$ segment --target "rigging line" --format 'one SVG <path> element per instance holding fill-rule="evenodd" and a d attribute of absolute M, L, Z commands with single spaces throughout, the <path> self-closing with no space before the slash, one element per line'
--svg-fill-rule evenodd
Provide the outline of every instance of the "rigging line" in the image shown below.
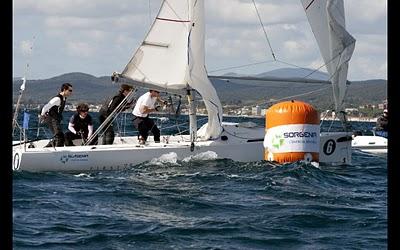
<path fill-rule="evenodd" d="M 149 25 L 151 26 L 152 21 L 151 14 L 151 0 L 148 1 L 149 15 Z"/>
<path fill-rule="evenodd" d="M 188 129 L 181 131 L 175 134 L 176 135 L 181 135 L 185 132 L 189 131 L 189 129 Z M 198 119 L 197 122 L 198 122 L 208 119 L 208 117 L 203 117 L 205 118 Z M 176 127 L 178 128 L 182 125 L 189 124 L 189 122 L 187 122 L 178 124 L 180 126 Z M 173 127 L 172 125 L 170 128 Z M 178 125 L 173 125 L 176 126 Z"/>
<path fill-rule="evenodd" d="M 316 72 L 320 69 L 325 66 L 331 62 L 339 56 L 341 56 L 342 53 L 339 53 L 338 55 L 331 59 L 328 63 L 324 64 L 323 64 L 319 67 L 308 74 L 305 76 L 301 78 L 305 79 L 308 78 L 308 77 Z M 301 67 L 294 64 L 288 63 L 283 61 L 277 60 L 278 61 L 285 64 L 297 67 L 302 69 L 306 69 L 308 68 Z M 337 69 L 334 74 L 327 79 L 327 81 L 330 81 L 337 72 Z M 340 61 L 339 59 L 338 63 L 338 65 Z M 338 68 L 337 66 L 336 68 Z"/>
<path fill-rule="evenodd" d="M 266 61 L 259 62 L 248 64 L 242 65 L 229 67 L 225 68 L 222 68 L 214 70 L 208 71 L 211 73 L 219 71 L 229 70 L 230 69 L 241 68 L 245 67 L 252 66 L 260 64 L 262 64 L 270 62 L 274 62 L 274 60 L 268 60 Z"/>
<path fill-rule="evenodd" d="M 173 125 L 166 127 L 160 128 L 160 132 L 161 131 L 169 129 L 176 127 L 177 127 L 179 133 L 179 129 L 178 128 L 184 125 L 187 125 L 189 122 L 184 122 L 182 123 Z M 188 126 L 184 126 L 186 127 Z"/>
<path fill-rule="evenodd" d="M 325 114 L 322 118 L 320 124 L 320 128 L 322 126 L 326 119 L 330 110 L 328 110 L 330 109 L 326 110 Z"/>
<path fill-rule="evenodd" d="M 286 61 L 277 60 L 278 62 L 291 66 L 296 67 L 302 69 L 309 69 L 292 63 L 284 62 Z M 324 66 L 326 65 L 324 64 L 322 65 L 315 70 L 313 71 L 309 74 L 303 77 L 304 78 L 305 78 L 312 74 Z"/>
<path fill-rule="evenodd" d="M 95 137 L 99 135 L 99 137 L 103 135 L 104 135 L 105 131 L 112 125 L 114 121 L 117 117 L 123 110 L 126 105 L 134 98 L 134 94 L 135 94 L 137 90 L 135 87 L 134 89 L 130 91 L 128 95 L 122 100 L 120 104 L 117 105 L 117 106 L 107 117 L 93 133 L 87 140 L 84 145 L 89 145 L 95 138 Z"/>
<path fill-rule="evenodd" d="M 282 100 L 289 99 L 290 99 L 294 97 L 304 96 L 307 95 L 321 91 L 325 90 L 329 88 L 331 88 L 331 86 L 327 86 L 329 87 L 322 88 L 315 90 L 300 94 L 286 97 L 272 101 L 270 101 L 262 103 L 260 104 L 265 104 L 278 102 Z"/>
<path fill-rule="evenodd" d="M 320 69 L 325 66 L 327 65 L 324 64 L 322 65 L 318 68 L 314 70 L 302 78 L 307 78 L 316 72 L 320 70 L 318 69 Z"/>
<path fill-rule="evenodd" d="M 116 123 L 117 130 L 119 135 L 122 136 L 126 134 L 126 113 L 120 112 L 124 114 L 124 117 L 119 116 L 119 117 L 115 119 Z"/>
<path fill-rule="evenodd" d="M 312 71 L 308 74 L 302 77 L 303 79 L 307 78 L 316 72 L 323 67 L 327 65 L 325 64 L 323 64 L 316 69 Z M 300 69 L 304 69 L 308 70 L 308 68 L 303 67 L 290 63 L 279 60 L 277 60 L 277 61 L 282 63 L 288 65 L 296 67 Z"/>
<path fill-rule="evenodd" d="M 173 13 L 174 13 L 178 20 L 183 20 L 185 19 L 181 18 L 171 5 L 169 4 L 168 0 L 164 0 L 164 1 L 169 7 Z M 179 22 L 182 23 L 186 23 L 186 21 L 184 22 Z M 158 16 L 157 19 L 160 19 Z"/>
<path fill-rule="evenodd" d="M 334 122 L 337 117 L 337 116 L 336 112 L 332 120 L 331 121 L 330 125 L 327 132 L 330 132 L 332 128 Z"/>
<path fill-rule="evenodd" d="M 341 51 L 343 52 L 338 53 L 335 57 L 331 58 L 328 62 L 323 64 L 302 78 L 307 78 L 311 75 L 318 71 L 320 69 L 325 66 L 325 67 L 334 60 L 338 57 L 340 57 L 341 59 L 344 50 Z M 281 63 L 296 67 L 303 69 L 307 69 L 308 68 L 301 67 L 297 65 L 286 62 L 280 60 L 276 60 Z M 338 69 L 339 64 L 340 60 L 339 59 L 337 63 L 338 65 L 334 68 Z M 330 77 L 329 80 L 333 78 L 331 77 Z M 335 73 L 335 75 L 337 71 L 336 69 Z"/>
<path fill-rule="evenodd" d="M 24 77 L 26 77 L 28 73 L 28 71 L 30 67 L 29 62 L 30 56 L 31 56 L 33 52 L 33 48 L 35 41 L 35 36 L 33 36 L 32 42 L 29 49 L 29 52 L 26 65 L 25 71 L 24 73 Z"/>
<path fill-rule="evenodd" d="M 178 125 L 178 116 L 180 112 L 181 98 L 180 94 L 178 104 L 175 111 L 175 108 L 174 110 L 172 97 L 171 94 L 168 98 L 168 102 L 170 103 L 170 106 L 168 110 L 168 115 L 171 116 L 172 116 L 171 113 L 173 113 L 173 117 L 175 121 L 176 126 L 178 130 L 179 133 L 180 129 Z"/>
<path fill-rule="evenodd" d="M 88 145 L 94 140 L 97 135 L 98 137 L 98 138 L 104 135 L 108 128 L 113 125 L 114 121 L 117 120 L 118 132 L 119 130 L 119 126 L 118 122 L 117 117 L 120 112 L 120 110 L 119 106 L 108 116 L 112 116 L 110 120 L 109 117 L 101 124 L 97 130 L 95 130 L 93 134 L 89 137 L 84 145 Z M 107 120 L 108 118 L 109 120 L 109 124 L 108 122 L 107 126 L 103 125 Z M 123 103 L 122 101 L 120 105 Z M 125 104 L 122 105 L 125 106 Z"/>
<path fill-rule="evenodd" d="M 24 93 L 26 81 L 29 68 L 29 61 L 31 54 L 32 56 L 33 47 L 35 39 L 35 36 L 33 36 L 32 43 L 30 44 L 29 51 L 27 59 L 26 66 L 24 72 L 24 77 L 22 78 L 23 82 L 21 86 L 20 85 L 20 90 L 16 106 L 15 112 L 13 118 L 12 125 L 13 129 L 12 130 L 12 134 L 14 134 L 15 127 L 17 123 L 17 119 L 19 110 L 18 111 L 19 107 L 20 101 L 22 97 L 23 91 Z"/>
<path fill-rule="evenodd" d="M 314 0 L 313 0 L 306 6 L 305 10 L 306 10 L 313 4 Z"/>
<path fill-rule="evenodd" d="M 244 139 L 248 140 L 250 139 L 254 139 L 256 138 L 252 138 L 242 137 L 235 134 L 231 133 L 224 129 L 224 132 L 227 134 L 240 139 Z"/>
<path fill-rule="evenodd" d="M 276 60 L 276 58 L 271 45 L 269 40 L 267 34 L 266 30 L 262 21 L 258 10 L 256 5 L 255 0 L 252 0 L 253 3 L 257 14 L 258 18 L 263 30 L 265 36 L 268 43 L 269 47 L 271 51 L 272 57 L 273 55 L 274 60 Z"/>

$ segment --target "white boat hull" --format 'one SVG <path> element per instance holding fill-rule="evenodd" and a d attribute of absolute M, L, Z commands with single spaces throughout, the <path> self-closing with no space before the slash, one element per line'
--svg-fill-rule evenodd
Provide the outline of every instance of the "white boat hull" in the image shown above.
<path fill-rule="evenodd" d="M 49 140 L 43 140 L 31 143 L 35 147 L 33 148 L 23 145 L 13 146 L 13 170 L 34 172 L 45 171 L 58 171 L 62 172 L 117 170 L 122 170 L 131 168 L 138 164 L 155 159 L 174 152 L 178 160 L 182 160 L 208 151 L 215 152 L 218 158 L 225 158 L 241 162 L 245 162 L 260 161 L 264 159 L 264 149 L 263 142 L 265 133 L 264 128 L 260 127 L 248 128 L 240 127 L 235 124 L 225 124 L 223 133 L 220 139 L 195 142 L 194 150 L 191 151 L 189 135 L 169 136 L 163 136 L 164 142 L 158 143 L 154 143 L 151 136 L 145 145 L 139 145 L 136 137 L 116 137 L 113 145 L 103 145 L 43 148 Z M 327 134 L 321 133 L 321 143 L 320 162 L 330 164 L 351 164 L 351 141 L 338 142 L 338 139 L 348 135 L 344 133 L 331 133 Z"/>
<path fill-rule="evenodd" d="M 352 137 L 350 132 L 322 132 L 320 135 L 320 146 L 319 159 L 320 163 L 334 164 L 337 165 L 351 164 L 352 147 L 351 146 Z"/>
<path fill-rule="evenodd" d="M 80 146 L 72 147 L 66 147 L 30 149 L 26 151 L 19 150 L 15 150 L 14 155 L 14 170 L 39 171 L 75 171 L 108 170 L 120 170 L 129 168 L 146 161 L 161 157 L 172 152 L 176 153 L 178 159 L 183 159 L 203 152 L 210 151 L 217 152 L 219 158 L 229 158 L 236 160 L 250 161 L 255 159 L 261 160 L 263 153 L 263 147 L 258 147 L 260 143 L 246 143 L 246 150 L 243 150 L 243 144 L 229 144 L 219 141 L 208 141 L 196 143 L 193 152 L 190 149 L 190 141 L 185 143 L 177 143 L 173 142 L 165 143 L 157 143 L 151 142 L 143 146 L 136 143 L 113 145 Z"/>
<path fill-rule="evenodd" d="M 364 152 L 371 153 L 376 153 L 378 154 L 387 153 L 387 147 L 388 142 L 387 138 L 372 135 L 370 136 L 361 135 L 359 136 L 355 136 L 353 139 L 352 144 L 352 148 L 356 150 L 360 150 Z"/>

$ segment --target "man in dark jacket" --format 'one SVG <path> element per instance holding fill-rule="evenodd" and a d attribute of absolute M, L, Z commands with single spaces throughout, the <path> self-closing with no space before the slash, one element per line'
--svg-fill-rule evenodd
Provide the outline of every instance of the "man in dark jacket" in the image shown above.
<path fill-rule="evenodd" d="M 62 113 L 64 109 L 67 97 L 69 97 L 72 93 L 72 85 L 69 83 L 64 83 L 61 87 L 61 91 L 58 95 L 54 97 L 42 108 L 40 116 L 40 121 L 47 124 L 49 128 L 53 135 L 53 139 L 44 147 L 60 147 L 64 146 L 64 134 L 61 127 L 61 122 L 63 118 Z"/>
<path fill-rule="evenodd" d="M 388 111 L 386 108 L 383 113 L 380 117 L 378 117 L 376 125 L 376 135 L 380 136 L 385 137 L 387 138 L 388 134 Z"/>
<path fill-rule="evenodd" d="M 107 100 L 102 106 L 99 112 L 99 120 L 101 124 L 106 120 L 109 115 L 113 112 L 129 93 L 133 90 L 133 86 L 126 84 L 122 84 L 120 87 L 118 94 Z M 112 122 L 108 122 L 105 126 L 105 130 L 103 135 L 102 138 L 101 144 L 105 145 L 108 144 L 113 144 L 115 135 Z M 123 109 L 123 110 L 129 108 L 129 105 L 126 105 Z M 100 135 L 102 134 L 101 132 Z"/>
<path fill-rule="evenodd" d="M 75 146 L 72 140 L 79 139 L 83 139 L 82 143 L 86 142 L 86 141 L 93 133 L 93 126 L 92 117 L 88 114 L 89 108 L 88 104 L 84 103 L 79 103 L 76 109 L 78 111 L 70 118 L 68 126 L 68 130 L 65 134 L 65 146 Z M 91 144 L 92 145 L 97 141 L 93 140 Z"/>

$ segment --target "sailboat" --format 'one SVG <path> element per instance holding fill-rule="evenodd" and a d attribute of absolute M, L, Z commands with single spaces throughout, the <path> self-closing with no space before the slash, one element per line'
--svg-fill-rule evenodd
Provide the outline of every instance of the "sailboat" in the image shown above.
<path fill-rule="evenodd" d="M 120 141 L 117 137 L 113 145 L 85 145 L 81 146 L 44 148 L 49 140 L 42 140 L 30 143 L 23 143 L 13 147 L 13 170 L 18 171 L 91 171 L 116 170 L 127 169 L 144 162 L 170 154 L 175 154 L 178 159 L 182 159 L 207 152 L 214 152 L 218 158 L 226 158 L 242 162 L 260 161 L 264 159 L 264 145 L 265 128 L 249 123 L 224 123 L 222 105 L 216 91 L 208 77 L 205 65 L 205 43 L 204 0 L 169 0 L 162 2 L 160 9 L 147 34 L 121 73 L 114 72 L 111 77 L 114 82 L 131 84 L 138 88 L 151 89 L 187 97 L 189 109 L 190 133 L 186 135 L 172 135 L 164 142 L 154 143 L 150 137 L 146 145 L 140 145 L 136 136 L 126 136 Z M 336 110 L 342 110 L 347 78 L 348 62 L 354 49 L 355 39 L 345 30 L 343 0 L 303 0 L 301 1 L 319 46 L 323 58 L 330 74 L 333 88 Z M 351 164 L 351 133 L 345 131 L 320 133 L 320 163 L 333 164 Z M 200 96 L 207 110 L 208 122 L 198 129 L 195 98 L 196 94 Z"/>
<path fill-rule="evenodd" d="M 362 135 L 360 136 L 355 136 L 352 141 L 352 148 L 356 150 L 359 150 L 363 152 L 375 154 L 386 154 L 388 149 L 387 150 L 388 144 L 388 139 L 384 137 L 373 135 Z"/>
<path fill-rule="evenodd" d="M 363 152 L 375 154 L 387 154 L 388 140 L 387 138 L 376 134 L 375 128 L 371 130 L 361 131 L 355 131 L 354 136 L 353 134 L 352 146 L 354 150 L 358 150 Z"/>

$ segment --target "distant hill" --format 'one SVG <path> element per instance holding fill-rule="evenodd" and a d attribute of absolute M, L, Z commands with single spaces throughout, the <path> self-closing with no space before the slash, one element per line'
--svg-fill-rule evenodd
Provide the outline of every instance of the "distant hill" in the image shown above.
<path fill-rule="evenodd" d="M 306 101 L 322 109 L 332 108 L 332 95 L 331 88 L 325 84 L 287 83 L 283 82 L 277 83 L 269 83 L 262 81 L 234 80 L 226 81 L 213 78 L 212 82 L 223 104 L 227 104 L 248 105 L 257 103 L 264 104 L 272 100 L 277 100 L 293 96 L 292 98 Z M 97 77 L 87 74 L 78 72 L 74 72 L 47 79 L 33 80 L 27 80 L 26 87 L 21 103 L 38 103 L 42 104 L 48 101 L 50 97 L 56 95 L 59 91 L 61 84 L 65 82 L 71 82 L 75 88 L 73 94 L 69 99 L 69 103 L 77 103 L 83 101 L 93 104 L 98 104 L 102 102 L 111 95 L 117 92 L 119 86 L 112 83 L 109 76 Z M 346 106 L 351 107 L 356 107 L 363 104 L 376 104 L 387 98 L 387 80 L 377 79 L 372 80 L 360 81 L 352 82 L 348 89 L 346 100 Z M 263 77 L 267 76 L 276 77 L 303 77 L 313 71 L 306 69 L 279 69 L 256 75 L 256 77 Z M 23 80 L 19 79 L 13 79 L 13 99 L 15 104 L 18 97 L 20 86 Z M 320 72 L 316 72 L 309 78 L 322 79 L 327 79 L 327 74 Z M 306 93 L 322 89 L 320 88 L 328 88 L 325 90 L 304 96 L 295 96 Z M 240 76 L 236 74 L 229 75 Z"/>
<path fill-rule="evenodd" d="M 233 80 L 226 81 L 212 79 L 222 102 L 234 104 L 244 104 L 255 103 L 264 104 L 272 100 L 279 100 L 283 98 L 292 97 L 295 99 L 306 101 L 322 109 L 328 109 L 332 108 L 333 99 L 332 90 L 328 85 L 321 84 L 299 83 L 287 83 L 283 82 L 275 83 L 271 83 L 263 81 Z M 352 81 L 348 89 L 345 101 L 345 106 L 350 107 L 357 107 L 361 105 L 382 103 L 383 100 L 387 99 L 387 80 L 381 79 L 372 79 L 374 80 L 356 81 Z M 307 79 L 327 80 L 329 77 L 327 73 L 304 68 L 282 68 L 256 75 L 254 76 L 259 78 L 268 77 L 300 78 L 308 76 Z M 313 92 L 312 94 L 301 96 L 297 95 Z M 241 76 L 236 74 L 227 74 L 230 76 Z M 327 88 L 326 90 L 318 91 L 322 88 Z"/>
<path fill-rule="evenodd" d="M 287 78 L 291 78 L 302 77 L 300 78 L 306 77 L 310 79 L 327 80 L 329 79 L 329 75 L 326 73 L 309 69 L 305 68 L 282 68 L 256 75 L 258 77 L 280 77 L 284 76 Z"/>
<path fill-rule="evenodd" d="M 78 72 L 74 72 L 47 79 L 33 80 L 27 80 L 26 87 L 22 99 L 23 103 L 29 102 L 30 103 L 45 103 L 53 96 L 57 95 L 60 90 L 61 85 L 66 82 L 71 82 L 73 85 L 73 94 L 68 100 L 73 103 L 83 101 L 94 104 L 99 102 L 118 90 L 118 86 L 112 84 L 110 77 L 97 77 L 87 74 Z M 18 97 L 20 85 L 22 84 L 22 80 L 13 80 L 13 95 L 14 103 Z"/>

